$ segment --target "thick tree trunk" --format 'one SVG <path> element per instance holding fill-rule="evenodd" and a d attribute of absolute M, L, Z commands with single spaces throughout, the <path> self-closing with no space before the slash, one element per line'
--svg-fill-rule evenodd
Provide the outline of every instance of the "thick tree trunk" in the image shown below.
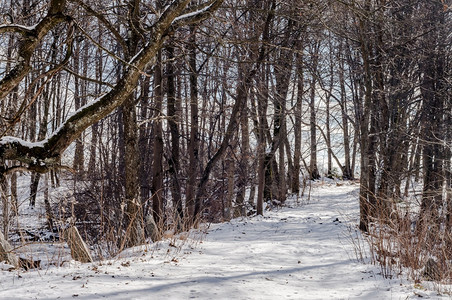
<path fill-rule="evenodd" d="M 264 129 L 263 125 L 265 120 L 263 120 L 266 116 L 267 104 L 262 101 L 258 101 L 259 120 L 259 124 L 258 133 L 259 131 L 258 140 L 258 184 L 257 203 L 257 207 L 256 205 L 258 215 L 263 215 L 263 211 L 265 176 L 265 168 L 266 146 L 266 142 Z"/>
<path fill-rule="evenodd" d="M 267 117 L 268 95 L 266 75 L 266 66 L 262 63 L 267 54 L 266 48 L 269 37 L 270 27 L 273 21 L 273 10 L 276 6 L 276 1 L 273 0 L 269 5 L 270 9 L 267 15 L 262 34 L 262 44 L 260 50 L 257 68 L 259 67 L 261 74 L 260 82 L 263 95 L 258 95 L 258 143 L 257 147 L 258 157 L 258 183 L 257 204 L 256 206 L 258 215 L 263 215 L 263 205 L 265 194 L 266 153 L 266 131 Z"/>
<path fill-rule="evenodd" d="M 359 129 L 361 157 L 360 194 L 359 193 L 360 205 L 360 222 L 359 227 L 362 232 L 367 232 L 369 228 L 369 220 L 371 216 L 371 211 L 374 204 L 372 201 L 372 189 L 373 182 L 371 177 L 371 162 L 369 154 L 370 146 L 369 128 L 370 124 L 372 99 L 372 77 L 370 67 L 370 46 L 366 36 L 365 27 L 363 21 L 359 20 L 361 53 L 363 61 L 364 83 L 364 103 L 360 104 L 360 99 L 356 99 L 359 109 Z"/>
<path fill-rule="evenodd" d="M 152 196 L 152 200 L 153 216 L 156 223 L 162 229 L 163 203 L 163 176 L 164 178 L 163 169 L 163 129 L 162 125 L 163 119 L 162 120 L 163 112 L 163 92 L 162 88 L 163 83 L 161 63 L 162 57 L 161 51 L 157 55 L 157 60 L 154 75 L 154 92 L 155 110 L 153 126 L 154 140 L 152 174 L 152 186 L 151 190 Z"/>
<path fill-rule="evenodd" d="M 139 172 L 140 164 L 139 155 L 137 118 L 135 104 L 135 95 L 133 92 L 129 94 L 122 107 L 122 117 L 124 128 L 124 150 L 125 180 L 125 208 L 126 230 L 123 239 L 123 245 L 130 247 L 143 244 L 145 240 L 144 225 L 142 207 L 139 195 Z M 132 29 L 138 20 L 139 8 L 139 0 L 133 0 L 130 4 L 130 17 L 129 22 Z M 127 43 L 128 49 L 128 55 L 131 56 L 136 53 L 139 39 L 138 35 L 134 30 L 130 35 Z"/>
<path fill-rule="evenodd" d="M 145 210 L 144 214 L 148 214 L 149 206 L 148 199 L 149 201 L 151 193 L 152 173 L 151 168 L 152 146 L 153 140 L 149 137 L 153 123 L 144 121 L 152 117 L 151 112 L 149 93 L 150 89 L 150 75 L 143 79 L 141 84 L 140 105 L 140 120 L 145 123 L 140 125 L 139 132 L 139 136 L 140 164 L 139 178 L 140 184 L 140 196 L 141 202 Z"/>
<path fill-rule="evenodd" d="M 182 230 L 182 221 L 184 217 L 182 202 L 181 187 L 179 175 L 180 169 L 180 133 L 178 124 L 180 123 L 180 111 L 177 109 L 180 105 L 180 98 L 176 98 L 175 68 L 173 64 L 174 54 L 174 46 L 169 46 L 166 48 L 168 53 L 167 74 L 167 94 L 168 102 L 167 106 L 168 124 L 170 129 L 171 141 L 171 155 L 169 161 L 169 171 L 171 178 L 171 193 L 173 200 L 174 217 L 177 224 L 177 230 Z"/>
<path fill-rule="evenodd" d="M 421 134 L 422 138 L 423 160 L 423 170 L 424 174 L 422 199 L 420 216 L 421 220 L 426 220 L 432 227 L 431 232 L 435 234 L 434 229 L 439 230 L 439 214 L 443 207 L 443 186 L 445 178 L 443 166 L 445 152 L 442 144 L 438 141 L 443 141 L 445 136 L 444 117 L 444 105 L 450 102 L 445 93 L 445 88 L 448 84 L 445 80 L 445 46 L 444 41 L 446 37 L 444 30 L 445 23 L 445 17 L 441 3 L 425 3 L 424 9 L 428 11 L 429 21 L 425 23 L 426 30 L 431 30 L 432 32 L 424 36 L 422 43 L 425 48 L 428 49 L 427 56 L 420 63 L 420 69 L 423 75 L 420 88 L 423 102 L 422 129 Z"/>
<path fill-rule="evenodd" d="M 190 79 L 190 137 L 188 145 L 188 149 L 189 161 L 186 200 L 186 205 L 190 222 L 194 222 L 196 221 L 195 204 L 195 191 L 198 174 L 198 158 L 199 148 L 198 125 L 198 78 L 196 60 L 196 28 L 191 25 L 190 30 L 191 36 L 189 46 L 190 55 L 189 59 Z M 189 226 L 193 223 L 190 223 Z"/>
<path fill-rule="evenodd" d="M 282 51 L 280 59 L 280 65 L 275 67 L 276 89 L 277 93 L 275 103 L 274 139 L 272 146 L 272 152 L 276 152 L 276 147 L 279 150 L 277 176 L 278 174 L 278 182 L 276 198 L 281 203 L 285 202 L 287 192 L 285 164 L 285 152 L 286 126 L 286 100 L 289 88 L 290 76 L 287 76 L 285 72 L 291 71 L 291 59 L 289 54 Z"/>
<path fill-rule="evenodd" d="M 125 198 L 126 210 L 125 214 L 126 220 L 126 230 L 124 238 L 125 244 L 128 247 L 139 245 L 144 243 L 145 234 L 144 233 L 144 223 L 141 202 L 139 196 L 138 172 L 140 163 L 139 160 L 138 135 L 138 128 L 136 120 L 135 102 L 135 98 L 132 94 L 123 105 L 123 116 L 125 143 L 125 149 L 124 153 L 128 153 L 124 156 L 125 162 Z"/>
<path fill-rule="evenodd" d="M 310 100 L 309 104 L 310 112 L 310 165 L 309 167 L 310 177 L 311 180 L 315 180 L 320 178 L 320 174 L 317 165 L 317 133 L 316 102 L 316 95 L 317 73 L 317 69 L 318 65 L 319 55 L 320 42 L 316 42 L 313 46 L 314 47 L 312 55 L 311 76 L 312 76 L 310 85 Z"/>
<path fill-rule="evenodd" d="M 265 65 L 261 69 L 260 83 L 263 87 L 261 89 L 261 93 L 258 97 L 258 127 L 258 171 L 258 182 L 257 205 L 257 215 L 263 215 L 263 201 L 267 198 L 266 191 L 267 191 L 266 184 L 266 173 L 267 167 L 266 163 L 267 153 L 266 124 L 268 101 L 268 92 L 266 84 L 267 80 L 265 79 L 267 78 L 265 70 L 266 70 Z"/>

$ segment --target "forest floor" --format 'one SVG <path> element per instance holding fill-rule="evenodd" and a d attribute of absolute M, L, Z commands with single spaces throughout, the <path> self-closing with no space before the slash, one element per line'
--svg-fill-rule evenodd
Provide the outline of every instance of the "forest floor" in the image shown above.
<path fill-rule="evenodd" d="M 369 246 L 357 230 L 358 212 L 358 184 L 338 183 L 318 183 L 301 199 L 290 198 L 284 208 L 265 210 L 265 216 L 235 219 L 227 223 L 205 225 L 203 230 L 194 230 L 189 233 L 171 237 L 155 244 L 129 249 L 114 259 L 85 264 L 69 261 L 59 267 L 45 264 L 39 270 L 21 271 L 7 271 L 7 264 L 0 265 L 0 299 L 192 299 L 395 299 L 450 299 L 450 295 L 438 293 L 438 288 L 426 282 L 416 283 L 403 279 L 403 275 L 389 279 L 382 277 L 380 268 L 369 263 Z M 67 255 L 67 247 L 55 244 L 51 246 L 47 245 L 41 255 L 49 261 L 57 257 Z M 61 252 L 53 250 L 59 247 Z"/>

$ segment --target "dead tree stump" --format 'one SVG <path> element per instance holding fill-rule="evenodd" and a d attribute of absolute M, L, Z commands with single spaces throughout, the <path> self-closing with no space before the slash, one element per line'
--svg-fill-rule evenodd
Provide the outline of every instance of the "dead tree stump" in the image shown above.
<path fill-rule="evenodd" d="M 157 225 L 152 215 L 148 215 L 150 216 L 146 217 L 146 228 L 145 228 L 148 235 L 151 239 L 153 243 L 154 242 L 161 240 L 161 235 Z"/>
<path fill-rule="evenodd" d="M 426 263 L 425 266 L 423 276 L 424 274 L 425 279 L 432 281 L 437 281 L 441 280 L 441 275 L 439 269 L 438 264 L 433 258 L 429 258 Z"/>
<path fill-rule="evenodd" d="M 19 266 L 19 259 L 13 252 L 12 254 L 12 249 L 13 249 L 9 242 L 5 239 L 3 234 L 0 231 L 0 261 L 5 261 L 9 264 L 14 266 L 16 268 L 20 267 Z"/>
<path fill-rule="evenodd" d="M 71 251 L 71 255 L 74 260 L 79 261 L 83 263 L 94 262 L 91 256 L 88 248 L 84 241 L 79 233 L 78 229 L 74 225 L 64 231 L 64 236 L 69 247 Z"/>

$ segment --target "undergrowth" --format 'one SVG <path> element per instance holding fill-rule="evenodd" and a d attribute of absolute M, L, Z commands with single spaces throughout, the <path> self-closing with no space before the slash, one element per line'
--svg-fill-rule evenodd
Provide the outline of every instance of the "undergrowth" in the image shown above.
<path fill-rule="evenodd" d="M 364 258 L 368 257 L 371 263 L 380 266 L 381 274 L 384 278 L 404 277 L 413 281 L 416 288 L 422 288 L 422 284 L 427 284 L 432 287 L 439 293 L 452 295 L 452 236 L 450 227 L 446 226 L 447 220 L 445 216 L 436 216 L 435 218 L 419 217 L 419 212 L 415 212 L 406 207 L 394 205 L 390 215 L 385 214 L 383 210 L 377 210 L 378 218 L 374 218 L 373 222 L 369 224 L 369 232 L 360 234 L 353 232 L 353 228 L 349 229 L 357 260 L 364 262 Z M 367 246 L 363 247 L 365 242 Z"/>

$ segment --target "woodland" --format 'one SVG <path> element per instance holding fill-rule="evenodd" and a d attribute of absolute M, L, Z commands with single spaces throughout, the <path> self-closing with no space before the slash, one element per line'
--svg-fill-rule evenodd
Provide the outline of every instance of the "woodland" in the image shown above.
<path fill-rule="evenodd" d="M 63 237 L 66 229 L 76 227 L 87 244 L 102 245 L 111 256 L 129 247 L 160 239 L 165 231 L 183 232 L 206 222 L 224 222 L 240 216 L 265 215 L 265 208 L 283 206 L 290 195 L 301 196 L 308 192 L 310 183 L 325 178 L 359 183 L 360 231 L 374 237 L 381 265 L 396 264 L 418 268 L 428 260 L 432 270 L 425 274 L 435 280 L 452 279 L 452 57 L 451 0 L 123 0 L 1 0 L 0 5 L 0 164 L 1 231 L 5 241 L 20 229 L 16 225 L 21 219 L 20 206 L 35 207 L 37 195 L 42 195 L 45 208 L 45 228 L 54 238 Z M 29 193 L 25 200 L 17 195 L 25 184 Z M 24 235 L 39 238 L 33 230 Z M 55 194 L 63 186 L 66 193 Z"/>

